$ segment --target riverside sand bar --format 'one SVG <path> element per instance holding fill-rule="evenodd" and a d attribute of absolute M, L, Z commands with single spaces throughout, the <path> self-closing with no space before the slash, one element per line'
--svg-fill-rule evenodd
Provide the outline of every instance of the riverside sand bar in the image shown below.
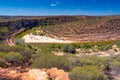
<path fill-rule="evenodd" d="M 60 40 L 48 37 L 44 36 L 32 35 L 33 34 L 28 34 L 23 37 L 23 38 L 26 44 L 27 43 L 73 43 L 75 41 L 62 40 Z"/>

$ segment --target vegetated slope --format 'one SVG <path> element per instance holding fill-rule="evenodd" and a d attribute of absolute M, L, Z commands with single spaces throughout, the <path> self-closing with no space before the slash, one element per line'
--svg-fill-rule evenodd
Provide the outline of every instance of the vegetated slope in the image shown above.
<path fill-rule="evenodd" d="M 2 32 L 2 30 L 0 30 L 0 37 L 1 35 L 0 39 L 3 40 L 7 38 L 8 37 L 22 28 L 27 29 L 29 29 L 33 27 L 40 26 L 52 25 L 62 23 L 74 21 L 79 19 L 75 18 L 77 17 L 69 16 L 54 16 L 46 17 L 32 16 L 34 17 L 30 16 L 24 16 L 26 17 L 22 16 L 23 17 L 18 16 L 14 17 L 13 15 L 13 17 L 7 16 L 2 16 L 4 17 L 0 17 L 0 27 L 1 29 L 5 27 L 8 29 L 8 32 Z"/>
<path fill-rule="evenodd" d="M 48 34 L 49 34 L 49 36 L 53 35 L 59 37 L 67 37 L 67 39 L 78 40 L 84 40 L 82 41 L 89 40 L 94 40 L 94 38 L 99 37 L 97 36 L 101 37 L 96 39 L 107 39 L 111 38 L 108 36 L 113 36 L 110 34 L 113 34 L 117 32 L 118 35 L 119 31 L 118 30 L 120 22 L 119 24 L 119 22 L 120 16 L 0 16 L 0 40 L 4 40 L 13 34 L 17 32 L 22 29 L 26 29 L 25 30 L 35 27 L 39 26 L 43 26 L 43 30 Z M 2 30 L 3 28 L 4 30 L 4 31 Z"/>
<path fill-rule="evenodd" d="M 105 16 L 107 17 L 94 18 L 90 19 L 86 19 L 70 22 L 62 24 L 51 26 L 43 27 L 43 30 L 50 36 L 56 37 L 54 36 L 56 36 L 60 38 L 63 37 L 64 39 L 66 38 L 71 40 L 86 41 L 92 41 L 107 40 L 115 40 L 120 38 L 120 16 Z"/>

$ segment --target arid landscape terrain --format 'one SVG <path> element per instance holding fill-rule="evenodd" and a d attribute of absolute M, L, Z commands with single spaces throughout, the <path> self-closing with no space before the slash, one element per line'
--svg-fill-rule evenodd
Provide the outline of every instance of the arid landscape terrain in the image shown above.
<path fill-rule="evenodd" d="M 5 39 L 6 37 L 11 35 L 16 32 L 22 28 L 26 30 L 37 26 L 41 26 L 43 31 L 47 34 L 46 35 L 53 37 L 56 37 L 56 35 L 59 39 L 59 37 L 64 39 L 68 38 L 66 39 L 81 41 L 91 41 L 108 40 L 114 40 L 119 39 L 119 35 L 120 31 L 119 27 L 120 23 L 120 17 L 119 15 L 117 16 L 62 16 L 44 17 L 8 17 L 1 17 L 0 20 L 0 26 L 5 28 L 8 31 L 1 32 L 1 36 L 5 36 L 0 39 Z"/>
<path fill-rule="evenodd" d="M 120 80 L 120 15 L 115 15 L 113 16 L 0 16 L 0 80 Z"/>
<path fill-rule="evenodd" d="M 0 80 L 120 80 L 120 0 L 0 0 Z"/>

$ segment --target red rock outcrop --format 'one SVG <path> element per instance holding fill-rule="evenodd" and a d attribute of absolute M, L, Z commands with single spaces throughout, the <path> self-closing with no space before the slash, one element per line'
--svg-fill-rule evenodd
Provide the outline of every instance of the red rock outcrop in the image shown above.
<path fill-rule="evenodd" d="M 15 79 L 20 80 L 22 80 L 20 78 L 24 75 L 20 73 L 18 73 L 14 70 L 4 69 L 0 68 L 0 80 L 17 80 Z"/>
<path fill-rule="evenodd" d="M 69 74 L 63 71 L 65 70 L 60 70 L 56 68 L 46 69 L 47 68 L 39 69 L 31 69 L 27 72 L 22 73 L 18 72 L 17 71 L 17 70 L 6 69 L 0 68 L 0 80 L 50 80 L 48 79 L 57 80 L 69 80 L 68 75 Z"/>
<path fill-rule="evenodd" d="M 56 68 L 52 68 L 50 69 L 49 69 L 46 71 L 49 76 L 52 80 L 69 80 L 68 73 L 64 72 L 64 70 L 59 70 Z"/>

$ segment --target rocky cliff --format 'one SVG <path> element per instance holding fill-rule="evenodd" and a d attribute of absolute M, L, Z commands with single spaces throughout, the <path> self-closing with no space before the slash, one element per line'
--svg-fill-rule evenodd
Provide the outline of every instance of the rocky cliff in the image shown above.
<path fill-rule="evenodd" d="M 29 28 L 40 26 L 53 25 L 62 23 L 74 21 L 79 20 L 75 17 L 71 16 L 55 16 L 57 17 L 53 16 L 55 17 L 49 17 L 43 18 L 45 17 L 41 18 L 43 17 L 31 17 L 33 18 L 29 17 L 28 18 L 24 17 L 18 17 L 18 20 L 17 17 L 11 17 L 13 18 L 9 17 L 4 19 L 4 18 L 3 16 L 0 20 L 0 26 L 1 28 L 6 27 L 7 27 L 9 31 L 5 33 L 1 31 L 0 32 L 0 36 L 4 36 L 4 38 L 1 37 L 1 39 L 4 39 L 12 34 L 16 32 L 22 28 L 27 29 L 31 29 Z"/>
<path fill-rule="evenodd" d="M 4 28 L 2 27 L 6 27 L 8 28 L 8 32 L 2 32 L 2 30 L 0 30 L 0 39 L 3 40 L 7 38 L 22 28 L 23 29 L 29 29 L 33 27 L 42 26 L 48 26 L 44 29 L 46 33 L 51 34 L 62 37 L 69 37 L 74 36 L 74 38 L 82 37 L 90 35 L 89 34 L 97 35 L 95 34 L 99 33 L 102 34 L 107 32 L 108 33 L 119 32 L 119 26 L 120 16 L 48 16 L 44 17 L 46 16 L 41 17 L 33 16 L 34 17 L 30 16 L 18 16 L 14 17 L 6 16 L 1 17 L 0 15 L 0 29 Z M 88 35 L 86 35 L 87 33 Z M 70 22 L 72 23 L 69 23 Z M 56 26 L 53 26 L 54 25 Z M 59 26 L 61 27 L 58 27 Z"/>

